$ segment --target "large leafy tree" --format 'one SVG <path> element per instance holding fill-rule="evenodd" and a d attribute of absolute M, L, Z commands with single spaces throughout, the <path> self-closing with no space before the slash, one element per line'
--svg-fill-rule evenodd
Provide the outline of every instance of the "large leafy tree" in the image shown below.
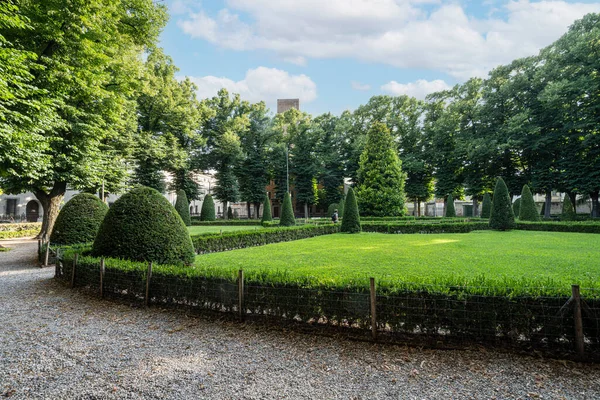
<path fill-rule="evenodd" d="M 343 133 L 339 124 L 339 119 L 328 113 L 316 117 L 313 121 L 313 129 L 318 140 L 317 149 L 317 161 L 319 165 L 318 181 L 323 184 L 324 194 L 324 206 L 328 206 L 332 204 L 337 203 L 341 200 L 342 196 L 344 180 L 344 161 L 342 153 Z"/>
<path fill-rule="evenodd" d="M 316 150 L 318 138 L 315 132 L 312 128 L 311 120 L 307 117 L 299 119 L 297 124 L 292 125 L 288 128 L 291 135 L 292 144 L 291 155 L 291 173 L 293 174 L 294 190 L 296 197 L 296 201 L 304 205 L 304 210 L 305 218 L 309 218 L 309 206 L 317 203 L 317 180 L 318 168 Z"/>
<path fill-rule="evenodd" d="M 22 21 L 28 21 L 28 29 L 19 29 L 18 23 L 4 33 L 4 41 L 30 59 L 21 71 L 30 85 L 40 91 L 34 94 L 22 93 L 23 97 L 53 105 L 55 119 L 49 125 L 42 120 L 31 119 L 32 131 L 12 130 L 9 140 L 0 147 L 2 187 L 11 192 L 32 191 L 41 203 L 44 211 L 41 235 L 47 238 L 52 231 L 60 203 L 68 186 L 74 188 L 88 188 L 97 185 L 108 176 L 123 176 L 131 146 L 131 135 L 135 130 L 135 96 L 142 73 L 141 55 L 143 51 L 154 46 L 167 18 L 165 6 L 157 4 L 150 0 L 76 0 L 66 3 L 61 0 L 32 0 L 20 2 L 18 14 Z M 31 132 L 37 135 L 32 142 Z M 17 104 L 7 107 L 17 109 Z M 17 154 L 9 148 L 20 150 Z"/>

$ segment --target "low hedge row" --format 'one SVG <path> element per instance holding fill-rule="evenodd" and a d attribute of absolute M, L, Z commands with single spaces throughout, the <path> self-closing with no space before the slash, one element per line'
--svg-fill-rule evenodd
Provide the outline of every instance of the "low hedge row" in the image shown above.
<path fill-rule="evenodd" d="M 261 226 L 261 219 L 236 220 L 227 220 L 221 219 L 213 221 L 202 221 L 197 217 L 192 217 L 191 225 L 194 226 Z"/>
<path fill-rule="evenodd" d="M 295 227 L 283 228 L 274 228 L 263 230 L 231 232 L 227 232 L 220 234 L 205 234 L 192 236 L 192 241 L 198 254 L 223 251 L 263 245 L 274 243 L 290 241 L 335 233 L 339 232 L 339 225 L 328 224 L 330 225 L 307 225 Z"/>
<path fill-rule="evenodd" d="M 516 229 L 522 230 L 537 231 L 562 232 L 581 233 L 591 233 L 600 234 L 600 223 L 591 221 L 576 222 L 572 221 L 554 222 L 527 222 L 523 221 L 516 223 Z"/>
<path fill-rule="evenodd" d="M 394 234 L 415 234 L 448 233 L 466 233 L 478 230 L 490 230 L 488 222 L 466 222 L 468 223 L 457 221 L 459 222 L 445 222 L 425 224 L 411 223 L 387 223 L 387 224 L 372 222 L 366 222 L 362 223 L 362 228 L 363 232 L 391 233 Z"/>
<path fill-rule="evenodd" d="M 19 238 L 36 236 L 40 231 L 40 227 L 35 229 L 28 229 L 16 231 L 0 231 L 0 239 Z"/>
<path fill-rule="evenodd" d="M 5 232 L 9 231 L 13 232 L 24 231 L 38 230 L 38 233 L 41 228 L 41 223 L 9 223 L 5 224 L 3 223 L 1 224 L 0 225 L 0 232 Z"/>

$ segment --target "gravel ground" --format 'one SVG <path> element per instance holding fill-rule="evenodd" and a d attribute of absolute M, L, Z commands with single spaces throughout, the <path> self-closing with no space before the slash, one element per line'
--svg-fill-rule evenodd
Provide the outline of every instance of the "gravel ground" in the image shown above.
<path fill-rule="evenodd" d="M 94 298 L 91 294 L 69 289 L 53 280 L 54 268 L 35 268 L 36 241 L 16 240 L 0 242 L 14 250 L 0 253 L 0 397 L 64 399 L 175 399 L 198 398 L 221 399 L 389 399 L 596 399 L 600 398 L 600 366 L 537 358 L 484 350 L 426 350 L 337 339 L 200 317 L 188 317 L 183 312 L 135 308 Z"/>

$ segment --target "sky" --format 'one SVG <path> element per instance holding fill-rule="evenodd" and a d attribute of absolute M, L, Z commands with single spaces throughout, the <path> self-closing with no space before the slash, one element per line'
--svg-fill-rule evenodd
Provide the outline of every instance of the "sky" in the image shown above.
<path fill-rule="evenodd" d="M 600 1 L 467 0 L 165 0 L 171 18 L 160 38 L 161 45 L 179 68 L 179 77 L 187 76 L 197 85 L 199 99 L 213 97 L 222 86 L 251 102 L 265 101 L 274 112 L 277 98 L 299 98 L 301 109 L 315 115 L 328 112 L 338 115 L 345 110 L 354 110 L 375 95 L 409 95 L 422 99 L 429 93 L 449 88 L 472 77 L 485 77 L 490 70 L 518 58 L 534 55 L 564 34 L 573 22 L 590 12 L 600 12 Z"/>

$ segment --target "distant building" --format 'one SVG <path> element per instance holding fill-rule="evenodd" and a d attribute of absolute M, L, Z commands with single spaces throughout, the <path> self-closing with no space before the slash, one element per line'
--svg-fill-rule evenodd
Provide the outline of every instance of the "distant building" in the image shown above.
<path fill-rule="evenodd" d="M 278 99 L 277 102 L 277 113 L 283 113 L 293 108 L 297 110 L 301 110 L 300 109 L 299 99 Z"/>

